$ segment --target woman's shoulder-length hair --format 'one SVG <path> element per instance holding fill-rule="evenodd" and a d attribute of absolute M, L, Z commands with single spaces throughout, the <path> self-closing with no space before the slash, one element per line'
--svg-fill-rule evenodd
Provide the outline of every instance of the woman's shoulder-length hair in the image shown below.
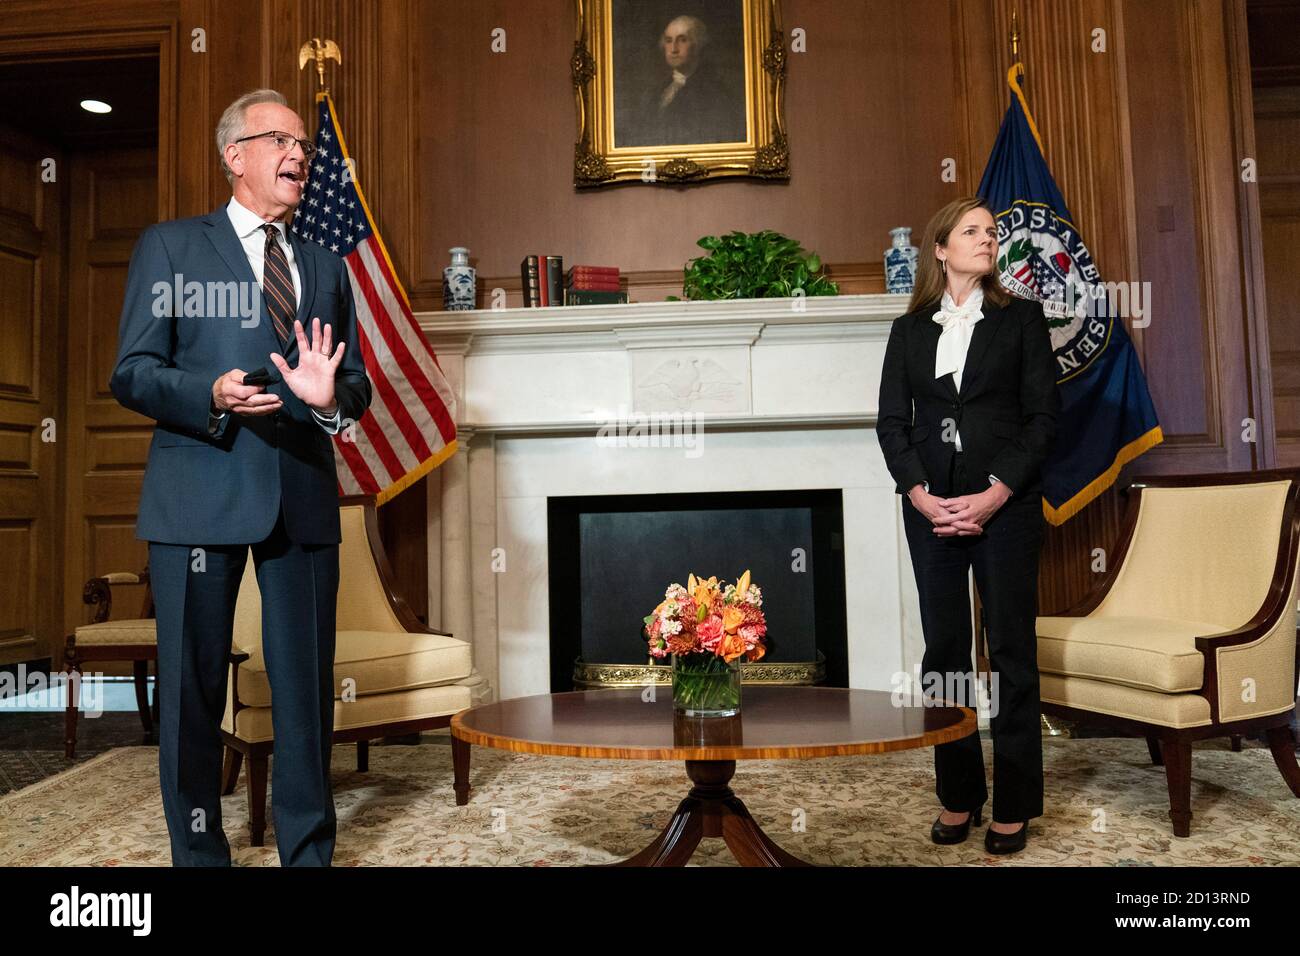
<path fill-rule="evenodd" d="M 983 197 L 967 196 L 950 202 L 933 215 L 927 224 L 919 247 L 914 289 L 907 310 L 908 314 L 922 310 L 931 304 L 938 309 L 946 283 L 939 261 L 934 252 L 936 245 L 946 245 L 951 232 L 971 209 L 982 208 L 994 214 Z M 1001 284 L 996 256 L 989 272 L 980 279 L 985 300 L 999 307 L 1007 306 L 1012 297 Z"/>

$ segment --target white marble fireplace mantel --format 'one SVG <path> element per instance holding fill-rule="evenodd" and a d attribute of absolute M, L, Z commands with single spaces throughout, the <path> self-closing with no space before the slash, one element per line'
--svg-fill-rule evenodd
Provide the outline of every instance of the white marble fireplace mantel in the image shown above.
<path fill-rule="evenodd" d="M 907 309 L 905 296 L 870 295 L 714 302 L 659 302 L 622 305 L 420 313 L 416 317 L 456 392 L 460 449 L 428 481 L 430 621 L 473 642 L 476 666 L 500 698 L 550 691 L 547 502 L 549 496 L 707 492 L 831 488 L 843 490 L 849 682 L 859 688 L 891 689 L 897 673 L 914 671 L 923 649 L 899 505 L 874 435 L 879 375 L 891 321 Z M 597 439 L 601 427 L 683 421 L 700 444 L 693 448 L 666 440 L 616 443 Z"/>

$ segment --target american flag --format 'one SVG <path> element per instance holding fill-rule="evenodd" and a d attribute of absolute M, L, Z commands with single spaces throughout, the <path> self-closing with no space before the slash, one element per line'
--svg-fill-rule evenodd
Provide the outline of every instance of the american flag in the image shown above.
<path fill-rule="evenodd" d="M 318 93 L 317 151 L 310 169 L 307 189 L 291 228 L 301 240 L 313 242 L 344 259 L 353 289 L 360 348 L 372 386 L 372 405 L 353 429 L 345 429 L 333 438 L 340 495 L 373 494 L 381 505 L 450 457 L 456 451 L 455 398 L 434 354 L 415 321 L 406 292 L 400 283 L 354 173 L 329 94 Z M 355 441 L 345 437 L 347 431 L 355 432 Z"/>

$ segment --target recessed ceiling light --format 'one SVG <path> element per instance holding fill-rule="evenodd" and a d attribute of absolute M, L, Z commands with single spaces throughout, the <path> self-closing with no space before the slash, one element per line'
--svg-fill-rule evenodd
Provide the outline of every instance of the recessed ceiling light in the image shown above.
<path fill-rule="evenodd" d="M 80 102 L 80 106 L 86 111 L 94 113 L 103 114 L 111 112 L 112 107 L 108 104 L 99 100 L 89 99 L 85 99 Z"/>

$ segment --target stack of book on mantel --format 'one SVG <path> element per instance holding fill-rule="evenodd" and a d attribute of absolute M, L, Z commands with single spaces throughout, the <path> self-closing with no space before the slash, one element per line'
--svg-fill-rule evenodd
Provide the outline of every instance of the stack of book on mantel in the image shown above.
<path fill-rule="evenodd" d="M 619 268 L 609 266 L 575 265 L 568 272 L 565 279 L 564 294 L 564 305 L 586 305 L 627 303 L 628 295 L 626 291 L 621 291 Z"/>

